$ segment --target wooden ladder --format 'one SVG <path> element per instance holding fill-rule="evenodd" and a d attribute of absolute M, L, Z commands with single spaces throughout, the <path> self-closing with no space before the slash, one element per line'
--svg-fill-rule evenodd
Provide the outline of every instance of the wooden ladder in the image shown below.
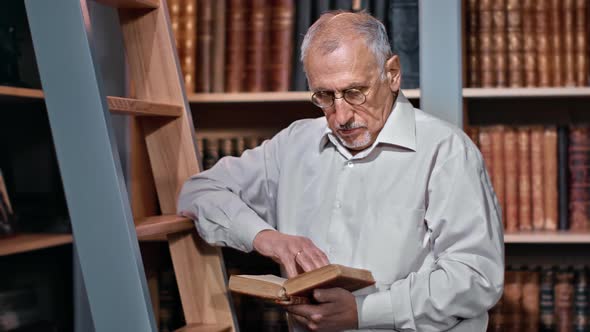
<path fill-rule="evenodd" d="M 133 87 L 134 98 L 110 97 L 103 96 L 111 113 L 132 115 L 140 133 L 144 137 L 160 209 L 163 215 L 147 217 L 135 215 L 134 222 L 137 239 L 167 238 L 180 294 L 186 326 L 177 331 L 192 332 L 237 331 L 228 295 L 222 258 L 219 249 L 208 245 L 198 237 L 193 221 L 175 215 L 177 196 L 184 181 L 190 176 L 200 171 L 197 151 L 194 138 L 194 129 L 179 67 L 179 63 L 165 0 L 98 0 L 103 4 L 117 8 L 124 40 L 129 77 Z M 51 97 L 48 80 L 43 77 L 44 70 L 40 70 L 47 100 Z M 36 6 L 32 2 L 45 0 L 27 0 L 27 7 Z M 85 0 L 80 0 L 83 16 L 86 6 Z M 42 47 L 35 45 L 37 52 Z M 50 103 L 47 110 L 52 111 Z M 77 234 L 74 226 L 75 240 Z M 40 69 L 45 69 L 40 63 Z"/>

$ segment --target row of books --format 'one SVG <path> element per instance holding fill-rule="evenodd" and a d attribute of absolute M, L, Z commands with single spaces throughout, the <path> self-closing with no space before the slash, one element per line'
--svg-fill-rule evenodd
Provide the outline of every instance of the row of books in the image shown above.
<path fill-rule="evenodd" d="M 386 25 L 392 44 L 393 52 L 399 55 L 404 73 L 402 88 L 418 88 L 419 82 L 418 0 L 335 0 L 303 0 L 299 1 L 289 0 L 169 0 L 169 11 L 187 92 L 250 92 L 273 91 L 303 91 L 307 89 L 306 79 L 300 60 L 300 45 L 309 26 L 324 12 L 339 9 L 350 11 L 364 10 L 371 13 Z"/>
<path fill-rule="evenodd" d="M 469 0 L 467 8 L 466 26 L 468 67 L 467 86 L 472 87 L 542 87 L 587 86 L 589 81 L 588 64 L 588 9 L 587 0 Z"/>
<path fill-rule="evenodd" d="M 536 332 L 540 331 L 565 332 L 580 332 L 590 330 L 589 294 L 588 281 L 589 275 L 588 266 L 562 267 L 538 267 L 532 268 L 524 267 L 518 268 L 508 267 L 505 273 L 504 291 L 500 300 L 489 312 L 488 332 L 507 331 L 515 331 Z"/>
<path fill-rule="evenodd" d="M 230 156 L 239 157 L 245 150 L 254 148 L 262 143 L 267 138 L 259 136 L 236 136 L 234 137 L 210 138 L 206 137 L 202 138 L 197 138 L 197 144 L 198 150 L 202 152 L 202 157 L 203 169 L 206 170 L 210 168 L 220 159 L 226 156 Z"/>
<path fill-rule="evenodd" d="M 468 133 L 480 149 L 497 197 L 502 209 L 504 225 L 506 232 L 538 230 L 566 230 L 585 231 L 590 230 L 590 174 L 587 170 L 590 165 L 590 124 L 581 124 L 567 127 L 545 126 L 513 126 L 501 125 L 468 128 Z"/>

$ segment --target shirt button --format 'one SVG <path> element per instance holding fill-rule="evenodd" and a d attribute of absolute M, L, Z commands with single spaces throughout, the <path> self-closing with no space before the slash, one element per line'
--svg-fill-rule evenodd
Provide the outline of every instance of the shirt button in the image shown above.
<path fill-rule="evenodd" d="M 339 209 L 341 206 L 341 202 L 340 201 L 336 201 L 335 203 L 335 207 Z"/>
<path fill-rule="evenodd" d="M 352 161 L 348 161 L 350 162 L 347 162 L 347 166 L 350 168 L 351 168 L 355 165 L 354 164 Z"/>

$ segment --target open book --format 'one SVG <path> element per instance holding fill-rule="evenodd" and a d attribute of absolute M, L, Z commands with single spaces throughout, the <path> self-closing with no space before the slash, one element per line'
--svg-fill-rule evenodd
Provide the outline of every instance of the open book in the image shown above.
<path fill-rule="evenodd" d="M 272 275 L 231 275 L 229 282 L 229 289 L 234 292 L 275 301 L 280 304 L 298 304 L 310 302 L 312 295 L 314 289 L 338 288 L 343 288 L 351 292 L 374 284 L 375 281 L 370 271 L 361 269 L 353 268 L 335 264 L 331 264 L 321 268 L 301 274 L 289 279 L 287 279 Z"/>

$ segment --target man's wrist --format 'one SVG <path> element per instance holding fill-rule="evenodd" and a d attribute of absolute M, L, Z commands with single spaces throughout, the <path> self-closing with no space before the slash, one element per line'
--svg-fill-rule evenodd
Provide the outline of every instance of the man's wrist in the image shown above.
<path fill-rule="evenodd" d="M 383 291 L 365 295 L 357 295 L 355 298 L 357 308 L 358 328 L 361 329 L 369 328 L 380 329 L 393 329 L 394 325 L 393 308 L 389 291 Z"/>

